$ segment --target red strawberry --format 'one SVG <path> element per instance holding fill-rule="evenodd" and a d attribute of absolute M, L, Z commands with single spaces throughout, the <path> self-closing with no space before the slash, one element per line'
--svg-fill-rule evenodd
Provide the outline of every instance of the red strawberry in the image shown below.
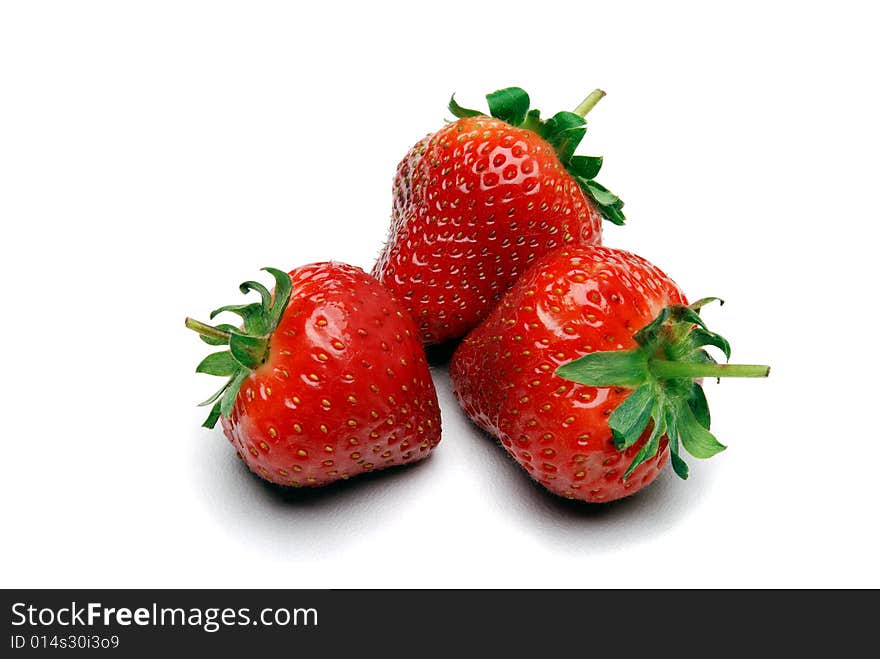
<path fill-rule="evenodd" d="M 214 405 L 204 425 L 212 428 L 220 416 L 225 433 L 249 468 L 265 479 L 281 485 L 318 486 L 365 472 L 424 459 L 440 440 L 440 418 L 435 389 L 411 317 L 378 282 L 360 269 L 337 262 L 309 264 L 286 273 L 266 267 L 276 280 L 274 296 L 258 282 L 243 282 L 241 292 L 259 291 L 262 302 L 224 307 L 212 312 L 211 318 L 224 311 L 234 312 L 243 318 L 243 330 L 226 324 L 214 327 L 187 318 L 187 327 L 196 330 L 209 345 L 228 345 L 230 349 L 207 356 L 196 371 L 230 378 L 226 385 L 205 403 Z"/>
<path fill-rule="evenodd" d="M 544 256 L 521 277 L 486 320 L 461 343 L 452 359 L 451 374 L 456 396 L 471 419 L 498 438 L 507 450 L 537 481 L 558 495 L 595 502 L 608 501 L 630 495 L 653 481 L 671 454 L 674 470 L 685 479 L 688 468 L 679 455 L 680 444 L 695 457 L 706 458 L 725 448 L 709 433 L 709 411 L 698 378 L 727 376 L 754 377 L 767 376 L 768 366 L 718 365 L 703 348 L 712 344 L 729 356 L 729 343 L 706 328 L 697 311 L 714 297 L 689 305 L 677 285 L 655 266 L 635 254 L 598 246 L 571 246 Z"/>
<path fill-rule="evenodd" d="M 487 95 L 491 118 L 450 101 L 450 111 L 460 118 L 416 144 L 399 165 L 394 184 L 394 198 L 390 238 L 373 269 L 373 274 L 402 301 L 415 318 L 422 340 L 428 345 L 462 337 L 484 317 L 530 263 L 556 246 L 600 243 L 602 217 L 620 225 L 624 223 L 621 200 L 593 180 L 602 165 L 602 158 L 572 155 L 586 131 L 584 116 L 605 93 L 597 89 L 573 112 L 561 112 L 546 121 L 540 119 L 538 110 L 529 111 L 529 96 L 520 88 L 509 88 Z"/>

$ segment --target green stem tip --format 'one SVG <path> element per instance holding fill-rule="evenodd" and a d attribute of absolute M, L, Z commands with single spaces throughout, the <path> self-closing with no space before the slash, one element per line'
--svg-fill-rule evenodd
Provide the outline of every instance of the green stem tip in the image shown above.
<path fill-rule="evenodd" d="M 581 117 L 585 117 L 606 94 L 602 89 L 595 89 L 574 109 L 573 113 Z"/>
<path fill-rule="evenodd" d="M 761 365 L 701 363 L 678 362 L 660 359 L 650 359 L 648 363 L 649 370 L 654 377 L 662 379 L 689 378 L 719 378 L 723 377 L 756 378 L 769 376 L 770 366 Z"/>
<path fill-rule="evenodd" d="M 187 328 L 197 332 L 202 336 L 226 342 L 228 342 L 231 336 L 229 332 L 220 329 L 197 320 L 187 317 L 185 320 L 185 325 Z"/>

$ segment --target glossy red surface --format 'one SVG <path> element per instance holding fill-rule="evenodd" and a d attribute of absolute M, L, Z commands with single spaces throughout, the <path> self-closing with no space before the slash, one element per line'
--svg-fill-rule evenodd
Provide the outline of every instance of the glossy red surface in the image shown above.
<path fill-rule="evenodd" d="M 264 478 L 282 485 L 320 485 L 369 471 L 419 460 L 427 456 L 440 440 L 440 415 L 435 391 L 422 346 L 410 316 L 376 280 L 358 268 L 338 263 L 317 263 L 291 271 L 293 291 L 282 320 L 271 338 L 268 360 L 244 381 L 229 419 L 222 419 L 223 430 L 249 468 Z"/>
<path fill-rule="evenodd" d="M 601 242 L 601 216 L 560 163 L 552 147 L 535 133 L 489 117 L 462 118 L 418 143 L 399 165 L 394 184 L 394 199 L 390 237 L 372 273 L 399 298 L 414 317 L 422 339 L 427 345 L 461 337 L 483 319 L 515 280 L 535 259 L 558 246 Z"/>
<path fill-rule="evenodd" d="M 498 438 L 511 456 L 545 487 L 562 496 L 596 502 L 608 501 L 630 495 L 652 482 L 669 458 L 665 437 L 657 455 L 638 467 L 625 482 L 621 477 L 645 438 L 622 453 L 615 448 L 606 419 L 631 391 L 622 388 L 592 387 L 565 380 L 553 373 L 558 366 L 595 351 L 622 350 L 637 347 L 632 335 L 651 321 L 664 306 L 687 301 L 674 282 L 656 267 L 635 254 L 603 247 L 578 246 L 561 249 L 539 260 L 524 274 L 485 321 L 464 340 L 453 356 L 450 371 L 455 393 L 466 413 L 480 426 Z"/>

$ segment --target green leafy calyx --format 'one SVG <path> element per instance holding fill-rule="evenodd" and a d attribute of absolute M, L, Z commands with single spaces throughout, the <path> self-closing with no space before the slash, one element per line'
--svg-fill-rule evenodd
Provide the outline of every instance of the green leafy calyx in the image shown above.
<path fill-rule="evenodd" d="M 622 451 L 632 446 L 648 431 L 648 437 L 625 472 L 624 478 L 628 478 L 639 465 L 657 454 L 662 436 L 668 437 L 672 466 L 677 475 L 684 479 L 688 477 L 688 467 L 680 455 L 680 446 L 696 458 L 708 458 L 726 448 L 710 432 L 710 413 L 702 387 L 697 380 L 706 377 L 767 377 L 769 366 L 718 364 L 705 349 L 712 345 L 730 359 L 730 345 L 722 336 L 709 330 L 699 314 L 700 307 L 718 298 L 705 298 L 688 306 L 674 305 L 664 308 L 654 320 L 633 336 L 639 347 L 631 350 L 595 352 L 563 365 L 555 373 L 566 379 L 590 386 L 631 388 L 632 392 L 613 412 L 608 421 L 617 448 Z"/>
<path fill-rule="evenodd" d="M 587 131 L 585 116 L 605 94 L 602 90 L 594 90 L 573 112 L 561 111 L 547 119 L 541 119 L 539 110 L 530 108 L 530 96 L 521 88 L 511 87 L 496 91 L 486 96 L 491 116 L 515 126 L 533 131 L 552 145 L 564 167 L 577 182 L 584 193 L 594 202 L 604 219 L 618 225 L 624 224 L 623 201 L 594 179 L 602 165 L 602 156 L 573 155 Z M 482 116 L 482 112 L 460 106 L 452 96 L 448 106 L 451 113 L 458 118 Z"/>
<path fill-rule="evenodd" d="M 275 278 L 274 295 L 259 282 L 247 281 L 240 285 L 240 291 L 245 294 L 254 291 L 259 293 L 261 301 L 246 304 L 222 306 L 209 314 L 211 319 L 224 312 L 234 313 L 240 317 L 242 324 L 240 328 L 229 324 L 210 325 L 190 318 L 186 318 L 186 327 L 199 333 L 202 340 L 212 346 L 226 345 L 229 349 L 210 354 L 197 365 L 196 372 L 228 378 L 224 386 L 199 406 L 211 406 L 211 411 L 202 426 L 213 428 L 220 416 L 228 417 L 232 409 L 241 384 L 251 372 L 264 363 L 268 355 L 270 336 L 277 326 L 289 301 L 292 289 L 290 275 L 280 270 L 268 267 L 263 269 Z"/>

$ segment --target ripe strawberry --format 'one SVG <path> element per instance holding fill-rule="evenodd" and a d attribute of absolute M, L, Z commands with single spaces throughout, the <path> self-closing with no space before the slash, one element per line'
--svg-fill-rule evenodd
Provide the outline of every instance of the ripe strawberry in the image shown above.
<path fill-rule="evenodd" d="M 229 350 L 208 355 L 198 366 L 197 372 L 230 377 L 229 382 L 203 405 L 214 405 L 204 426 L 213 428 L 219 416 L 225 433 L 249 468 L 265 479 L 284 486 L 318 486 L 369 471 L 424 459 L 440 440 L 440 418 L 435 389 L 411 317 L 377 281 L 358 268 L 335 262 L 310 264 L 286 273 L 266 267 L 276 280 L 274 296 L 260 283 L 249 281 L 240 285 L 241 292 L 258 291 L 263 301 L 219 308 L 210 317 L 228 310 L 243 318 L 243 330 L 229 325 L 210 326 L 188 318 L 186 324 L 211 345 L 229 345 Z"/>
<path fill-rule="evenodd" d="M 372 273 L 400 299 L 415 319 L 423 341 L 430 345 L 461 337 L 483 319 L 530 262 L 557 246 L 600 243 L 602 217 L 617 224 L 623 224 L 622 201 L 594 180 L 603 158 L 572 155 L 587 130 L 584 116 L 605 93 L 597 89 L 573 112 L 562 112 L 542 121 L 537 110 L 529 110 L 529 97 L 521 88 L 507 88 L 486 96 L 492 117 L 461 107 L 452 99 L 448 108 L 459 119 L 417 143 L 399 165 L 395 181 L 390 237 Z"/>
<path fill-rule="evenodd" d="M 595 502 L 608 501 L 632 494 L 653 481 L 670 456 L 677 475 L 687 478 L 687 467 L 679 455 L 680 444 L 694 457 L 706 458 L 725 448 L 709 433 L 709 411 L 698 377 L 766 377 L 768 366 L 718 365 L 703 348 L 715 345 L 729 357 L 728 341 L 707 329 L 697 311 L 713 297 L 689 305 L 677 285 L 655 266 L 635 254 L 598 246 L 571 246 L 542 257 L 519 280 L 486 320 L 463 341 L 452 358 L 451 373 L 455 394 L 469 417 L 500 440 L 504 447 L 537 481 L 558 495 Z"/>

